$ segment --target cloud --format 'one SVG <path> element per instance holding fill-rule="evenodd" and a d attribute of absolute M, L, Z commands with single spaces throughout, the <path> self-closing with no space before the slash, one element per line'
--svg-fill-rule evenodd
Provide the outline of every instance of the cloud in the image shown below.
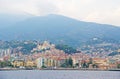
<path fill-rule="evenodd" d="M 52 13 L 57 12 L 58 9 L 57 8 L 52 2 L 49 1 L 51 0 L 19 0 L 21 1 L 13 0 L 0 0 L 0 11 L 1 13 L 4 12 L 8 13 L 6 12 L 13 13 L 25 13 L 33 15 L 42 15 Z"/>
<path fill-rule="evenodd" d="M 120 21 L 119 23 L 120 17 L 120 8 L 115 9 L 110 11 L 98 12 L 92 12 L 87 15 L 87 16 L 82 19 L 84 21 L 88 21 L 91 22 L 89 21 L 94 22 L 106 24 L 110 24 L 118 26 L 120 26 Z"/>
<path fill-rule="evenodd" d="M 79 20 L 88 21 L 96 22 L 101 23 L 105 23 L 109 24 L 118 25 L 120 26 L 119 19 L 120 21 L 120 4 L 119 6 L 120 0 L 89 0 L 0 0 L 0 13 L 5 13 L 22 14 L 28 14 L 38 16 L 49 14 L 59 14 L 74 18 Z"/>
<path fill-rule="evenodd" d="M 119 6 L 120 0 L 98 0 L 100 1 L 96 0 L 72 0 L 67 3 L 68 4 L 62 3 L 64 4 L 59 4 L 60 10 L 60 12 L 59 13 L 64 15 L 67 16 L 80 20 L 92 22 L 94 22 L 106 24 L 110 24 L 120 26 L 120 21 L 119 23 L 120 17 L 120 4 Z"/>
<path fill-rule="evenodd" d="M 59 8 L 53 3 L 49 0 L 47 2 L 44 0 L 43 1 L 39 1 L 41 2 L 37 3 L 36 7 L 38 12 L 38 15 L 42 15 L 47 14 L 57 13 L 59 10 Z"/>
<path fill-rule="evenodd" d="M 104 18 L 102 22 L 109 24 L 111 23 L 112 24 L 120 26 L 120 7 L 111 12 L 107 13 L 105 18 Z"/>

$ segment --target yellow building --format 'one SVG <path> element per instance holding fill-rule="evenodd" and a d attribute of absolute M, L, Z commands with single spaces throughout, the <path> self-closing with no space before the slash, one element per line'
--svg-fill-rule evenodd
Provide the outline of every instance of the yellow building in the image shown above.
<path fill-rule="evenodd" d="M 96 64 L 98 67 L 99 68 L 103 70 L 110 68 L 109 67 L 108 60 L 107 59 L 97 58 L 93 58 L 93 64 Z"/>
<path fill-rule="evenodd" d="M 14 67 L 18 67 L 25 66 L 25 62 L 22 60 L 14 60 L 12 63 L 12 64 Z"/>
<path fill-rule="evenodd" d="M 37 65 L 33 62 L 35 61 L 27 61 L 25 64 L 26 67 L 35 67 Z"/>

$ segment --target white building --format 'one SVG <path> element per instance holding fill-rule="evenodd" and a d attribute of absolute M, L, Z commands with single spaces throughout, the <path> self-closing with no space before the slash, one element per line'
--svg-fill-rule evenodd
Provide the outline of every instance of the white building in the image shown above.
<path fill-rule="evenodd" d="M 44 64 L 45 59 L 41 57 L 39 58 L 38 58 L 36 62 L 37 66 L 37 68 L 40 68 L 45 65 Z"/>

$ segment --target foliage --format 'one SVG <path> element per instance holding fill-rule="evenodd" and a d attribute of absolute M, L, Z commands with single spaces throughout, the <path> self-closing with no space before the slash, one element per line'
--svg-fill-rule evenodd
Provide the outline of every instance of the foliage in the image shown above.
<path fill-rule="evenodd" d="M 117 68 L 120 68 L 120 64 L 119 65 L 118 63 Z"/>
<path fill-rule="evenodd" d="M 70 54 L 75 53 L 78 51 L 72 47 L 71 47 L 67 45 L 59 44 L 55 46 L 57 47 L 55 48 L 62 50 L 66 53 Z"/>
<path fill-rule="evenodd" d="M 76 62 L 75 67 L 79 67 L 79 63 L 77 63 Z"/>
<path fill-rule="evenodd" d="M 36 45 L 31 43 L 27 44 L 23 44 L 22 47 L 21 51 L 25 53 L 23 54 L 27 54 L 30 53 L 32 49 L 36 47 Z"/>
<path fill-rule="evenodd" d="M 0 66 L 1 68 L 6 67 L 13 67 L 11 63 L 12 62 L 6 61 L 2 61 L 1 63 L 0 61 Z"/>
<path fill-rule="evenodd" d="M 91 65 L 94 67 L 92 68 L 98 68 L 98 65 L 96 64 Z"/>
<path fill-rule="evenodd" d="M 113 52 L 108 55 L 109 56 L 113 56 L 119 54 L 119 52 Z"/>
<path fill-rule="evenodd" d="M 71 57 L 68 59 L 68 66 L 71 67 L 73 66 L 73 61 Z"/>
<path fill-rule="evenodd" d="M 65 68 L 69 67 L 73 67 L 73 61 L 71 57 L 70 58 L 65 60 L 65 63 L 62 64 L 61 67 L 65 67 Z"/>
<path fill-rule="evenodd" d="M 43 64 L 41 68 L 48 68 L 44 65 Z"/>
<path fill-rule="evenodd" d="M 88 68 L 89 66 L 89 64 L 85 62 L 83 62 L 82 67 L 83 68 Z"/>
<path fill-rule="evenodd" d="M 6 41 L 0 41 L 0 49 L 6 49 L 10 48 L 17 49 L 19 51 L 24 52 L 22 53 L 27 54 L 31 52 L 31 50 L 37 46 L 35 42 L 33 41 L 8 41 L 10 42 Z"/>
<path fill-rule="evenodd" d="M 92 58 L 88 59 L 91 61 L 87 64 L 93 64 L 92 60 L 93 62 Z"/>

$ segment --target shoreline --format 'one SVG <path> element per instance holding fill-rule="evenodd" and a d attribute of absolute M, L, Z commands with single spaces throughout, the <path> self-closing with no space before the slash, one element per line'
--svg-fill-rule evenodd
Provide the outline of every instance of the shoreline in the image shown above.
<path fill-rule="evenodd" d="M 0 71 L 11 71 L 24 70 L 73 70 L 86 71 L 120 71 L 120 69 L 109 69 L 105 70 L 101 69 L 85 69 L 81 68 L 83 69 L 73 68 L 62 68 L 50 69 L 45 68 L 47 69 L 26 69 L 14 68 L 0 68 Z"/>

